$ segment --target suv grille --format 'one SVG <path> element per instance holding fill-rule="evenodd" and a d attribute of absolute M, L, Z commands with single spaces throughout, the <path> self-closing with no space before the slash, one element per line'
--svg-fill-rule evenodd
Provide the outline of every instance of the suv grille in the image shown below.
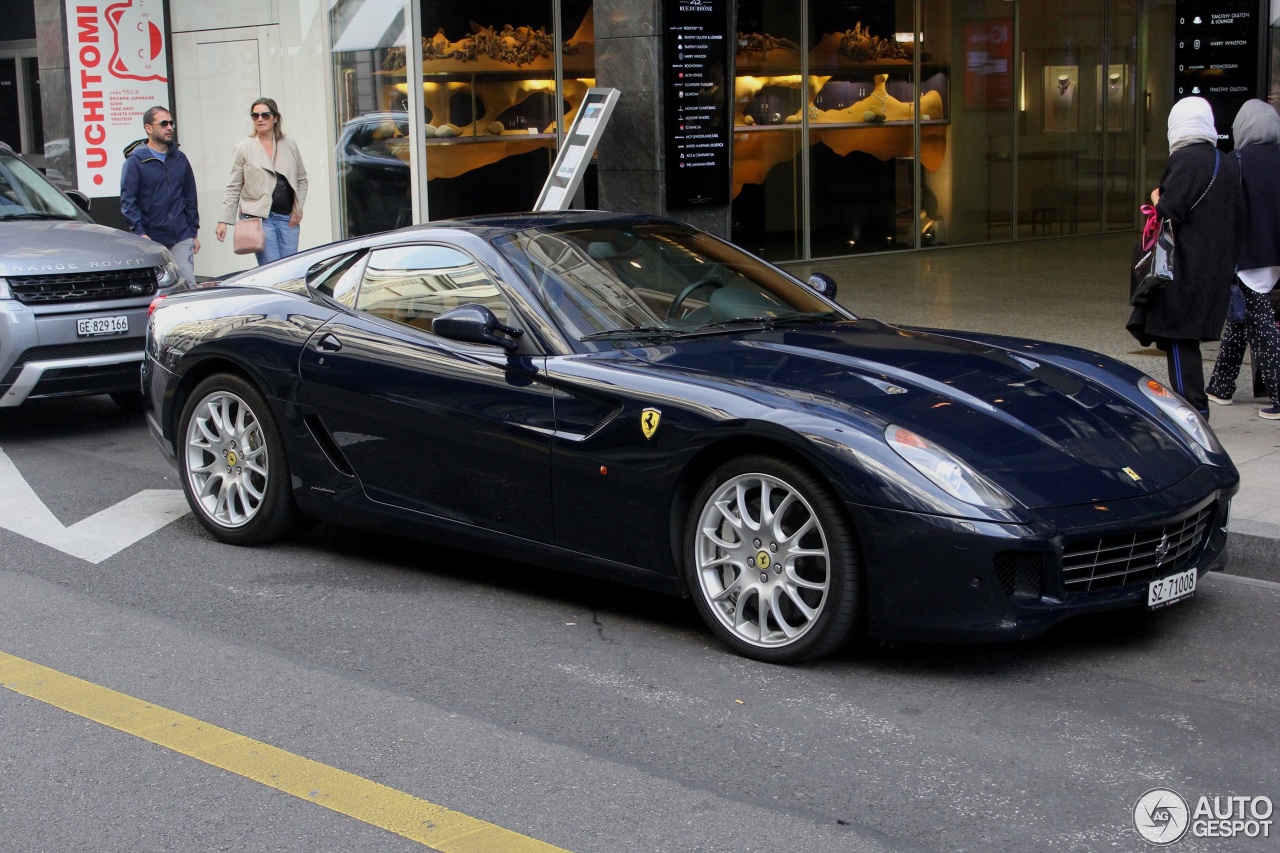
<path fill-rule="evenodd" d="M 1191 564 L 1208 537 L 1216 505 L 1210 505 L 1194 516 L 1175 524 L 1069 544 L 1064 547 L 1062 558 L 1064 586 L 1068 592 L 1082 592 L 1119 587 L 1154 579 L 1158 573 L 1162 576 L 1184 570 Z M 1165 553 L 1156 559 L 1163 543 Z"/>
<path fill-rule="evenodd" d="M 154 294 L 157 288 L 156 268 L 139 268 L 126 270 L 95 272 L 91 273 L 8 277 L 9 286 L 14 296 L 22 303 L 31 305 L 68 303 L 127 298 L 138 298 Z"/>
<path fill-rule="evenodd" d="M 6 375 L 0 379 L 0 386 L 7 387 L 17 381 L 23 367 L 30 362 L 92 357 L 140 352 L 144 350 L 145 338 L 141 334 L 127 337 L 115 337 L 64 344 L 34 347 L 23 351 Z"/>
<path fill-rule="evenodd" d="M 116 337 L 101 340 L 35 347 L 25 350 L 17 360 L 14 366 L 21 366 L 29 362 L 100 356 L 142 351 L 144 338 L 140 335 Z"/>

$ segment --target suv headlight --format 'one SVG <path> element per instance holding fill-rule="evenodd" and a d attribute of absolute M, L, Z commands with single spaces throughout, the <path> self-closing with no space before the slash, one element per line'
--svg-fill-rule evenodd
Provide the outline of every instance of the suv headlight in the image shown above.
<path fill-rule="evenodd" d="M 1222 454 L 1226 452 L 1201 414 L 1188 404 L 1178 395 L 1156 380 L 1145 376 L 1139 380 L 1138 386 L 1142 393 L 1157 406 L 1182 433 L 1191 439 L 1191 447 L 1201 461 L 1207 464 L 1215 464 L 1208 458 L 1207 453 Z"/>
<path fill-rule="evenodd" d="M 961 459 L 938 445 L 904 427 L 891 424 L 885 428 L 884 436 L 889 446 L 923 475 L 949 495 L 968 504 L 985 507 L 1006 509 L 1014 506 L 1012 499 Z"/>
<path fill-rule="evenodd" d="M 157 270 L 157 284 L 159 290 L 164 291 L 169 290 L 183 282 L 182 274 L 166 249 L 163 254 L 164 262 Z"/>
<path fill-rule="evenodd" d="M 6 300 L 13 298 L 6 279 L 0 276 L 0 299 Z"/>

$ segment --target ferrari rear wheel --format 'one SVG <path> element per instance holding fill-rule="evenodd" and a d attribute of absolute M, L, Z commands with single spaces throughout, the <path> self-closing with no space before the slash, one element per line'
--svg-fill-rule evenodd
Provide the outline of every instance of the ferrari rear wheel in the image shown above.
<path fill-rule="evenodd" d="M 278 427 L 265 399 L 248 381 L 231 374 L 218 374 L 202 381 L 189 398 L 180 421 L 178 455 L 186 497 L 198 519 L 217 538 L 230 544 L 249 545 L 273 540 L 292 532 L 299 519 L 292 495 L 288 465 Z"/>
<path fill-rule="evenodd" d="M 830 653 L 846 642 L 859 621 L 862 593 L 859 562 L 852 528 L 830 488 L 816 475 L 783 459 L 752 455 L 728 462 L 711 475 L 696 496 L 685 531 L 686 578 L 696 605 L 710 628 L 737 652 L 756 659 L 776 663 L 796 662 Z"/>

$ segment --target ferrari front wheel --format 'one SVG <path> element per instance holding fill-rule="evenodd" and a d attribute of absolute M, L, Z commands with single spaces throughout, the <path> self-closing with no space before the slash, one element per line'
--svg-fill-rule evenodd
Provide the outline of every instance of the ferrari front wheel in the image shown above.
<path fill-rule="evenodd" d="M 786 460 L 767 456 L 750 456 L 724 463 L 709 477 L 695 497 L 686 528 L 683 546 L 687 581 L 698 610 L 711 629 L 734 650 L 760 661 L 789 663 L 828 654 L 846 643 L 859 621 L 862 592 L 859 561 L 852 528 L 830 488 L 817 475 Z"/>
<path fill-rule="evenodd" d="M 278 427 L 264 397 L 248 382 L 237 375 L 219 374 L 203 380 L 188 399 L 180 420 L 178 456 L 186 498 L 199 520 L 217 539 L 231 544 L 248 545 L 279 539 L 297 525 L 297 510 L 292 497 L 288 465 Z"/>

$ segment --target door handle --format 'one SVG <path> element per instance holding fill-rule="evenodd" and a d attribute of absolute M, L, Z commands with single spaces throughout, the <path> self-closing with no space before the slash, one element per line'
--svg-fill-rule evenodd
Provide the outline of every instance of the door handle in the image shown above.
<path fill-rule="evenodd" d="M 316 342 L 316 349 L 323 352 L 337 352 L 342 349 L 342 345 L 339 339 L 331 333 L 326 333 Z"/>

